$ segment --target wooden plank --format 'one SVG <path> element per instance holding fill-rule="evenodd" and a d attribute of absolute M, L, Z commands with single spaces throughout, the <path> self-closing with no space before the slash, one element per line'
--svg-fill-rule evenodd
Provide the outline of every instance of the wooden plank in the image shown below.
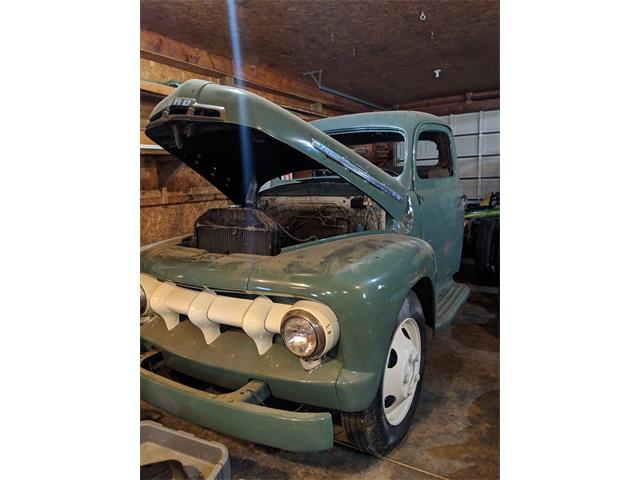
<path fill-rule="evenodd" d="M 400 109 L 410 109 L 421 108 L 429 106 L 441 105 L 466 102 L 468 98 L 471 102 L 481 100 L 496 99 L 500 97 L 500 93 L 499 90 L 491 90 L 493 91 L 471 92 L 443 97 L 428 98 L 416 101 L 405 103 L 400 105 Z"/>
<path fill-rule="evenodd" d="M 140 80 L 140 90 L 143 92 L 155 94 L 164 97 L 172 93 L 175 88 L 170 86 L 144 80 Z"/>
<path fill-rule="evenodd" d="M 226 75 L 220 78 L 220 83 L 221 85 L 230 86 L 235 86 L 236 84 L 235 80 L 233 77 Z"/>
<path fill-rule="evenodd" d="M 142 155 L 146 157 L 149 156 L 162 157 L 167 158 L 171 158 L 171 157 L 170 153 L 163 149 L 148 148 L 144 145 L 141 144 L 140 149 L 140 155 Z"/>
<path fill-rule="evenodd" d="M 143 145 L 156 145 L 150 138 L 146 136 L 146 134 L 142 128 L 140 131 L 140 144 Z"/>
<path fill-rule="evenodd" d="M 219 201 L 228 201 L 224 195 L 216 191 L 204 193 L 195 193 L 173 192 L 168 191 L 164 188 L 160 190 L 152 190 L 141 192 L 140 199 L 140 208 L 166 205 L 198 202 Z"/>
<path fill-rule="evenodd" d="M 141 128 L 140 133 L 140 155 L 170 156 L 170 153 L 163 149 L 153 142 L 150 138 L 146 136 L 145 132 Z"/>
<path fill-rule="evenodd" d="M 477 112 L 483 110 L 494 110 L 500 108 L 499 90 L 470 93 L 428 99 L 402 104 L 398 108 L 402 110 L 411 110 L 427 112 L 436 115 L 442 115 Z"/>
<path fill-rule="evenodd" d="M 177 82 L 181 83 L 195 77 L 193 72 L 144 58 L 140 58 L 140 80 L 149 80 L 162 83 L 173 82 Z M 198 78 L 214 83 L 219 83 L 218 78 L 210 75 L 199 73 Z"/>
<path fill-rule="evenodd" d="M 297 113 L 303 114 L 303 117 L 308 117 L 312 119 L 325 118 L 329 116 L 315 111 L 290 105 L 286 105 L 280 104 L 280 106 L 292 112 Z"/>
<path fill-rule="evenodd" d="M 154 157 L 145 157 L 140 158 L 140 188 L 141 192 L 145 190 L 152 190 L 158 188 L 158 181 L 156 163 Z"/>
<path fill-rule="evenodd" d="M 433 114 L 439 116 L 464 113 L 472 113 L 480 111 L 492 110 L 496 110 L 500 109 L 500 99 L 475 100 L 470 103 L 462 102 L 409 108 L 410 110 L 421 111 Z"/>

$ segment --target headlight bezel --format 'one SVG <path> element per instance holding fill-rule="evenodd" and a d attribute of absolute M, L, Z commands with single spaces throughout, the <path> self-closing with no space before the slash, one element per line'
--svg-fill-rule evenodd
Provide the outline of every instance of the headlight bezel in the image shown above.
<path fill-rule="evenodd" d="M 326 333 L 321 323 L 315 315 L 306 310 L 298 308 L 290 309 L 282 320 L 280 331 L 284 345 L 291 353 L 306 361 L 314 360 L 322 356 L 325 350 L 327 339 Z M 288 321 L 295 317 L 304 319 L 312 328 L 316 338 L 316 347 L 310 354 L 304 355 L 300 355 L 290 348 L 285 333 L 285 327 Z"/>
<path fill-rule="evenodd" d="M 140 316 L 143 316 L 147 310 L 149 304 L 145 289 L 143 287 L 141 283 L 140 285 Z"/>

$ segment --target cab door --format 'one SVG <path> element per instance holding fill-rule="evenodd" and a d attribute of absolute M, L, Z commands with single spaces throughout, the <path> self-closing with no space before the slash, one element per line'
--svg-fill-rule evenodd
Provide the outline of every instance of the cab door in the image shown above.
<path fill-rule="evenodd" d="M 451 284 L 453 275 L 459 270 L 461 258 L 464 224 L 464 199 L 462 187 L 460 183 L 453 136 L 450 130 L 445 126 L 427 123 L 418 129 L 414 138 L 414 183 L 420 209 L 420 225 L 421 237 L 431 244 L 436 257 L 437 275 L 437 294 L 440 298 Z"/>

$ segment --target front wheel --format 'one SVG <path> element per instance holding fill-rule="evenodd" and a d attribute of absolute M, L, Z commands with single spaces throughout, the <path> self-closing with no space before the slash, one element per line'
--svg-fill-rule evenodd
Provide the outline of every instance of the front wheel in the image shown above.
<path fill-rule="evenodd" d="M 406 298 L 398 316 L 387 354 L 385 367 L 377 394 L 371 405 L 363 411 L 354 413 L 342 412 L 342 420 L 349 440 L 361 449 L 375 455 L 384 455 L 390 451 L 400 442 L 407 432 L 413 418 L 419 400 L 426 360 L 426 330 L 424 316 L 417 297 L 413 292 Z"/>

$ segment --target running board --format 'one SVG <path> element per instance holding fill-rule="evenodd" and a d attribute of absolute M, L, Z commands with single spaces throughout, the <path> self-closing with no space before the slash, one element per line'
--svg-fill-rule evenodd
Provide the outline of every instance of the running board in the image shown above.
<path fill-rule="evenodd" d="M 448 327 L 454 320 L 456 316 L 470 295 L 470 290 L 466 285 L 453 282 L 453 284 L 445 295 L 438 303 L 436 309 L 436 313 L 435 332 L 440 331 Z"/>

